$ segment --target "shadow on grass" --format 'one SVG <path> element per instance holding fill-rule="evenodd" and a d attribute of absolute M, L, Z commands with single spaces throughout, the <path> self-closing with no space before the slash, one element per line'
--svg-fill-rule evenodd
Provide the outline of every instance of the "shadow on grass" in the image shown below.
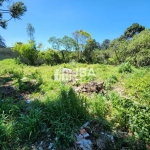
<path fill-rule="evenodd" d="M 14 99 L 18 100 L 22 100 L 27 98 L 25 97 L 29 97 L 30 94 L 35 92 L 39 92 L 41 89 L 40 90 L 40 86 L 42 83 L 43 82 L 35 79 L 32 79 L 27 81 L 23 81 L 22 78 L 23 76 L 19 74 L 20 75 L 16 74 L 11 74 L 13 75 L 1 76 L 0 79 L 0 91 L 1 99 L 5 99 L 11 97 Z M 13 79 L 15 78 L 16 80 Z"/>
<path fill-rule="evenodd" d="M 109 123 L 105 118 L 96 119 L 89 114 L 88 105 L 84 97 L 80 97 L 71 89 L 68 91 L 62 90 L 58 97 L 55 99 L 50 99 L 48 98 L 44 101 L 36 100 L 28 104 L 23 101 L 16 101 L 16 98 L 8 97 L 3 101 L 0 100 L 0 149 L 5 150 L 21 149 L 23 148 L 29 150 L 33 149 L 32 147 L 33 142 L 36 148 L 39 147 L 40 143 L 43 142 L 40 146 L 44 149 L 48 149 L 48 147 L 51 142 L 55 143 L 56 150 L 66 150 L 70 147 L 74 148 L 75 139 L 74 134 L 79 132 L 80 127 L 87 121 L 92 119 L 95 120 L 94 125 L 98 125 L 98 129 L 94 135 L 96 139 L 96 137 L 99 132 L 103 132 L 111 130 Z M 118 148 L 120 149 L 122 145 L 122 142 Z M 97 150 L 97 146 L 93 149 Z M 118 138 L 118 143 L 121 140 Z M 112 146 L 111 149 L 115 149 Z"/>
<path fill-rule="evenodd" d="M 75 130 L 79 129 L 82 124 L 89 119 L 89 115 L 85 106 L 85 98 L 80 98 L 75 94 L 73 90 L 67 91 L 62 91 L 58 98 L 54 100 L 46 99 L 43 103 L 39 100 L 34 101 L 27 105 L 24 101 L 18 101 L 13 97 L 8 97 L 4 100 L 0 100 L 0 145 L 1 149 L 14 149 L 26 145 L 30 146 L 31 150 L 31 146 L 30 144 L 34 142 L 38 142 L 43 139 L 46 139 L 47 144 L 51 142 L 50 139 L 55 139 L 57 137 L 58 140 L 56 142 L 57 147 L 64 149 L 70 146 L 71 143 L 74 143 L 74 139 L 73 135 Z M 47 135 L 52 135 L 49 139 Z"/>

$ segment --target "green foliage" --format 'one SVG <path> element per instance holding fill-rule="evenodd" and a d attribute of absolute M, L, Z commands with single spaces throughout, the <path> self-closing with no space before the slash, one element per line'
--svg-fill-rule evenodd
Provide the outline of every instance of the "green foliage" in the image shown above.
<path fill-rule="evenodd" d="M 109 44 L 110 51 L 112 51 L 112 58 L 115 60 L 116 64 L 121 64 L 119 63 L 125 62 L 125 60 L 127 56 L 126 52 L 127 53 L 128 44 L 129 42 L 124 40 L 120 40 L 119 38 L 114 40 Z"/>
<path fill-rule="evenodd" d="M 15 58 L 16 65 L 17 63 L 18 65 L 21 64 L 21 60 L 20 57 L 19 57 Z"/>
<path fill-rule="evenodd" d="M 66 36 L 65 36 L 62 38 L 61 45 L 65 50 L 70 51 L 75 49 L 75 46 L 76 44 L 75 40 L 70 37 Z"/>
<path fill-rule="evenodd" d="M 98 42 L 97 43 L 95 39 L 89 39 L 85 47 L 85 50 L 83 51 L 84 57 L 85 55 L 86 60 L 88 63 L 92 63 L 93 61 L 93 57 L 92 59 L 93 53 L 93 51 L 96 49 L 100 48 L 100 46 Z"/>
<path fill-rule="evenodd" d="M 120 73 L 127 72 L 131 73 L 132 71 L 132 67 L 130 63 L 128 62 L 124 62 L 126 63 L 123 63 L 119 66 L 118 71 Z"/>
<path fill-rule="evenodd" d="M 131 38 L 135 35 L 139 33 L 144 30 L 145 30 L 145 27 L 140 25 L 137 23 L 133 23 L 131 26 L 126 29 L 124 33 L 124 37 L 127 39 Z"/>
<path fill-rule="evenodd" d="M 101 50 L 105 50 L 108 49 L 110 41 L 109 39 L 105 39 L 100 46 Z"/>
<path fill-rule="evenodd" d="M 113 84 L 115 84 L 118 80 L 117 76 L 112 74 L 112 76 L 107 78 L 104 82 L 104 85 L 106 90 L 110 90 L 111 89 Z"/>
<path fill-rule="evenodd" d="M 29 43 L 27 44 L 20 44 L 16 43 L 13 48 L 14 51 L 18 51 L 20 56 L 24 58 L 26 61 L 27 59 L 27 63 L 30 65 L 34 65 L 36 60 L 37 60 L 38 51 L 35 49 L 35 43 L 33 41 L 29 41 Z"/>
<path fill-rule="evenodd" d="M 56 101 L 51 103 L 48 100 L 47 104 L 46 113 L 49 117 L 48 118 L 48 122 L 52 125 L 50 130 L 58 139 L 57 143 L 56 144 L 58 148 L 62 148 L 62 146 L 66 146 L 67 147 L 73 139 L 72 134 L 73 129 L 75 129 L 77 125 L 81 125 L 89 116 L 87 110 L 86 102 L 85 99 L 81 98 L 80 98 L 74 93 L 72 89 L 71 88 L 68 92 L 62 91 L 61 90 L 61 94 Z M 57 121 L 56 119 L 57 117 Z M 67 125 L 67 129 L 66 127 Z"/>
<path fill-rule="evenodd" d="M 20 117 L 17 118 L 20 123 L 19 123 L 16 125 L 17 127 L 18 133 L 18 137 L 23 143 L 23 139 L 25 139 L 30 142 L 31 141 L 37 138 L 36 135 L 39 135 L 41 131 L 41 126 L 43 122 L 42 121 L 42 110 L 39 108 L 35 108 L 37 109 L 32 109 L 30 110 L 28 115 L 21 114 Z"/>
<path fill-rule="evenodd" d="M 49 50 L 43 52 L 39 52 L 38 56 L 38 60 L 40 64 L 44 63 L 48 65 L 55 65 L 61 63 L 61 59 L 59 54 L 58 51 L 55 51 L 51 49 L 47 49 Z"/>
<path fill-rule="evenodd" d="M 1 9 L 0 12 L 0 16 L 1 22 L 0 20 L 0 25 L 2 28 L 6 28 L 7 24 L 7 22 L 13 18 L 16 19 L 20 19 L 20 17 L 24 15 L 24 14 L 27 10 L 27 9 L 23 2 L 15 2 L 10 6 L 9 4 L 8 9 L 9 10 Z M 7 20 L 3 19 L 3 13 L 9 13 L 10 17 L 11 18 Z M 10 0 L 6 1 L 8 0 L 2 0 L 0 2 L 0 7 L 2 6 L 5 1 L 7 2 Z"/>
<path fill-rule="evenodd" d="M 111 52 L 108 50 L 103 50 L 95 49 L 93 52 L 92 59 L 93 63 L 107 64 L 109 59 L 111 56 Z"/>
<path fill-rule="evenodd" d="M 99 94 L 91 101 L 90 102 L 91 110 L 91 114 L 95 116 L 95 117 L 104 118 L 106 117 L 107 111 L 106 112 L 107 109 L 106 108 L 107 104 L 106 106 L 107 101 L 106 97 L 105 97 L 100 94 Z"/>
<path fill-rule="evenodd" d="M 47 135 L 51 135 L 52 141 L 55 141 L 55 149 L 66 149 L 72 146 L 74 142 L 73 136 L 87 120 L 94 120 L 96 125 L 97 121 L 100 125 L 100 130 L 105 131 L 109 131 L 112 129 L 117 132 L 117 130 L 126 131 L 132 134 L 128 137 L 123 138 L 116 135 L 114 135 L 116 145 L 116 149 L 121 149 L 123 144 L 125 144 L 131 149 L 145 149 L 145 145 L 150 143 L 149 138 L 150 129 L 149 127 L 150 121 L 149 117 L 150 111 L 150 101 L 149 103 L 150 95 L 150 68 L 136 68 L 130 73 L 118 73 L 118 66 L 96 64 L 92 65 L 75 63 L 53 66 L 46 66 L 46 65 L 37 67 L 31 66 L 27 66 L 23 64 L 16 64 L 16 60 L 5 60 L 0 62 L 0 88 L 5 84 L 12 84 L 16 91 L 17 85 L 19 93 L 24 93 L 27 91 L 30 93 L 31 103 L 27 105 L 23 100 L 19 100 L 12 96 L 3 98 L 3 95 L 0 95 L 0 149 L 4 150 L 9 149 L 23 149 L 23 147 L 27 147 L 27 149 L 31 149 L 30 145 L 36 142 L 44 139 Z M 64 84 L 54 80 L 54 71 L 60 67 L 65 67 L 73 69 L 78 68 L 93 68 L 95 75 L 93 79 L 88 76 L 76 83 L 76 86 L 83 83 L 81 82 L 87 82 L 93 80 L 105 82 L 105 91 L 101 94 L 92 93 L 87 96 L 82 94 L 78 95 L 66 83 Z M 33 83 L 32 85 L 27 87 L 27 83 Z M 116 92 L 118 88 L 118 95 Z M 119 91 L 123 91 L 120 94 Z M 57 140 L 53 140 L 56 138 L 57 136 Z"/>
<path fill-rule="evenodd" d="M 112 84 L 115 84 L 118 80 L 117 76 L 116 75 L 112 75 L 112 76 L 106 79 L 104 83 L 105 88 L 109 90 L 110 89 L 111 89 Z"/>
<path fill-rule="evenodd" d="M 112 102 L 114 111 L 113 109 L 113 111 L 112 118 L 114 122 L 118 123 L 118 128 L 123 128 L 121 129 L 126 130 L 129 128 L 134 136 L 135 136 L 135 139 L 140 140 L 141 140 L 148 143 L 150 142 L 149 139 L 150 139 L 149 134 L 150 130 L 149 125 L 150 120 L 148 116 L 149 116 L 150 111 L 149 106 L 145 106 L 147 105 L 141 103 L 141 104 L 137 102 L 133 102 L 133 101 L 129 99 L 125 99 L 121 98 L 117 95 L 115 93 L 111 93 L 109 96 L 109 98 Z"/>
<path fill-rule="evenodd" d="M 126 40 L 123 38 L 119 38 L 112 41 L 109 45 L 109 50 L 111 53 L 111 59 L 110 57 L 108 63 L 113 64 L 120 64 L 124 62 L 130 62 L 130 64 L 131 64 L 138 67 L 143 66 L 149 66 L 150 62 L 150 57 L 149 59 L 150 54 L 150 50 L 149 52 L 150 47 L 149 44 L 150 32 L 149 30 L 146 30 L 142 31 L 138 34 L 134 35 L 134 37 L 130 40 Z M 104 60 L 106 60 L 105 58 Z"/>
<path fill-rule="evenodd" d="M 145 30 L 143 31 L 139 34 L 134 36 L 134 37 L 130 42 L 128 46 L 127 52 L 128 56 L 127 58 L 130 62 L 131 63 L 136 66 L 146 66 L 150 65 L 150 50 L 149 52 L 150 46 L 150 41 L 149 43 L 150 36 L 150 32 L 149 30 Z"/>
<path fill-rule="evenodd" d="M 76 30 L 76 31 L 72 33 L 72 35 L 76 43 L 75 46 L 76 48 L 75 49 L 78 54 L 78 61 L 81 57 L 81 52 L 83 52 L 85 48 L 85 46 L 87 43 L 87 41 L 91 39 L 91 35 L 87 32 L 83 30 Z"/>
<path fill-rule="evenodd" d="M 73 136 L 74 131 L 86 121 L 90 117 L 87 111 L 87 107 L 85 99 L 76 95 L 72 89 L 68 91 L 62 90 L 58 97 L 54 100 L 50 100 L 49 98 L 43 103 L 40 101 L 35 101 L 31 104 L 31 108 L 29 112 L 24 113 L 26 108 L 25 104 L 22 108 L 18 101 L 15 105 L 11 98 L 1 103 L 0 108 L 1 115 L 0 116 L 0 145 L 1 149 L 8 149 L 10 145 L 14 148 L 21 144 L 34 142 L 38 137 L 40 137 L 42 133 L 47 134 L 47 132 L 53 135 L 52 137 L 53 139 L 57 137 L 57 139 L 55 143 L 55 147 L 64 149 L 68 147 L 74 140 Z"/>
<path fill-rule="evenodd" d="M 56 38 L 55 36 L 51 37 L 50 38 L 48 41 L 51 45 L 53 49 L 60 50 L 61 43 L 61 39 L 60 38 Z"/>

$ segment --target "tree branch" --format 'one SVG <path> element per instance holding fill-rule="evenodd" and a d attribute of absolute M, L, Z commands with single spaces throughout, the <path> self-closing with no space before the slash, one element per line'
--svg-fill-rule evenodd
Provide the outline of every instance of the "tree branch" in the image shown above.
<path fill-rule="evenodd" d="M 12 17 L 8 20 L 4 22 L 6 22 L 10 21 L 13 17 Z"/>
<path fill-rule="evenodd" d="M 9 12 L 1 12 L 2 14 L 5 13 L 11 13 Z"/>
<path fill-rule="evenodd" d="M 0 9 L 0 11 L 8 11 L 10 10 L 6 10 Z"/>

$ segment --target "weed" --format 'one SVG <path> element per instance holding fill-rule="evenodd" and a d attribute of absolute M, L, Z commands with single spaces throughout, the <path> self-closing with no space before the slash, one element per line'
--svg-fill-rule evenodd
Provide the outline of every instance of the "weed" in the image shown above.
<path fill-rule="evenodd" d="M 133 70 L 131 64 L 128 62 L 124 62 L 126 63 L 122 63 L 119 67 L 118 72 L 121 73 L 126 72 L 131 73 Z"/>

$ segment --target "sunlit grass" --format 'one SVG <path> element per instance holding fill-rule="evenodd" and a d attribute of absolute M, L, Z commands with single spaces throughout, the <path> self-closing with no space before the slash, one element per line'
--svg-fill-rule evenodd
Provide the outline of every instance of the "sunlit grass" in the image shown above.
<path fill-rule="evenodd" d="M 28 111 L 26 110 L 28 106 L 24 101 L 18 101 L 16 102 L 14 98 L 10 97 L 1 102 L 2 96 L 0 95 L 0 148 L 2 149 L 6 149 L 10 146 L 15 144 L 14 149 L 22 145 L 22 146 L 30 144 L 40 137 L 41 134 L 49 134 L 49 132 L 53 134 L 53 138 L 57 136 L 61 139 L 63 138 L 63 143 L 59 141 L 56 145 L 58 148 L 63 145 L 65 149 L 73 140 L 72 134 L 74 130 L 76 130 L 87 120 L 100 118 L 105 120 L 105 122 L 109 122 L 111 126 L 109 129 L 113 128 L 121 130 L 129 129 L 134 136 L 135 134 L 137 140 L 142 139 L 149 143 L 149 126 L 150 121 L 148 116 L 150 104 L 149 100 L 150 98 L 150 68 L 136 68 L 132 67 L 132 72 L 124 72 L 120 73 L 118 70 L 118 66 L 98 64 L 89 64 L 71 63 L 52 66 L 28 66 L 23 64 L 17 65 L 14 60 L 5 60 L 0 62 L 0 78 L 4 81 L 0 85 L 1 86 L 9 81 L 15 87 L 18 92 L 29 92 L 32 102 Z M 106 92 L 105 95 L 94 93 L 89 95 L 81 94 L 79 95 L 73 92 L 70 85 L 64 82 L 54 80 L 54 75 L 56 70 L 63 67 L 72 69 L 74 72 L 83 68 L 85 68 L 88 74 L 89 69 L 93 69 L 95 76 L 86 76 L 81 78 L 79 74 L 77 78 L 81 79 L 77 84 L 81 85 L 84 83 L 93 81 L 104 82 Z M 118 90 L 123 90 L 122 94 L 114 92 L 118 87 Z M 5 142 L 9 140 L 9 144 Z M 142 130 L 139 129 L 143 126 Z"/>

